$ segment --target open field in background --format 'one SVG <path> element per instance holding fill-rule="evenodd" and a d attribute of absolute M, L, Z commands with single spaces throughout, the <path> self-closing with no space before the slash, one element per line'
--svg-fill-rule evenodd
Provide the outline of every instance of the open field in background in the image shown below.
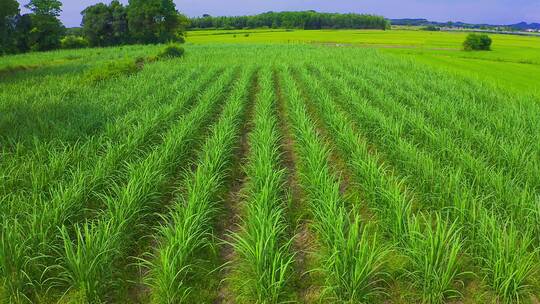
<path fill-rule="evenodd" d="M 373 30 L 289 30 L 267 30 L 215 30 L 193 31 L 188 33 L 188 42 L 195 43 L 308 43 L 377 48 L 384 52 L 401 56 L 405 55 L 438 68 L 468 76 L 489 81 L 504 88 L 509 88 L 521 92 L 529 92 L 538 96 L 540 88 L 537 81 L 540 77 L 540 37 L 533 37 L 489 34 L 493 41 L 493 52 L 461 52 L 463 42 L 468 33 L 462 32 L 431 32 L 416 30 L 391 30 L 387 31 Z M 245 33 L 250 33 L 246 38 Z"/>
<path fill-rule="evenodd" d="M 540 296 L 540 101 L 536 97 L 419 63 L 412 56 L 401 58 L 388 50 L 301 44 L 205 44 L 213 39 L 262 40 L 264 35 L 316 35 L 311 32 L 252 33 L 249 37 L 203 36 L 204 32 L 190 33 L 185 58 L 150 63 L 134 74 L 92 83 L 85 80 L 87 70 L 111 60 L 154 54 L 160 46 L 111 48 L 29 54 L 4 58 L 3 65 L 33 64 L 33 69 L 11 71 L 0 78 L 0 299 L 8 303 L 181 303 L 464 303 L 538 303 Z M 511 46 L 508 51 L 462 54 L 466 56 L 510 56 Z M 468 60 L 529 66 L 537 65 L 455 57 L 459 62 Z M 532 51 L 523 57 L 536 60 Z"/>

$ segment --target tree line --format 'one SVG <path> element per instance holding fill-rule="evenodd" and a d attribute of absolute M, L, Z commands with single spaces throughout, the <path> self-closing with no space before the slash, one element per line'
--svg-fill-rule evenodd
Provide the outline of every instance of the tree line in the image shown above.
<path fill-rule="evenodd" d="M 321 13 L 313 11 L 301 11 L 299 12 L 269 12 L 257 15 L 226 17 L 228 16 L 214 17 L 206 14 L 200 17 L 190 19 L 190 28 L 199 29 L 207 29 L 211 28 L 224 29 L 260 28 L 267 27 L 269 28 L 308 29 L 390 29 L 390 22 L 383 17 L 374 15 L 349 13 L 348 14 L 330 13 Z"/>
<path fill-rule="evenodd" d="M 127 6 L 123 6 L 119 1 L 114 0 L 108 5 L 100 3 L 88 7 L 81 13 L 83 17 L 82 24 L 82 34 L 88 41 L 91 46 L 107 46 L 136 43 L 145 44 L 151 44 L 169 42 L 183 42 L 184 38 L 184 31 L 188 23 L 188 19 L 177 11 L 173 0 L 130 0 Z"/>
<path fill-rule="evenodd" d="M 30 51 L 43 51 L 60 47 L 60 40 L 65 29 L 58 17 L 61 11 L 61 2 L 57 0 L 32 0 L 24 6 L 32 12 L 21 16 L 20 12 L 19 3 L 15 0 L 2 0 L 0 6 L 0 54 L 5 53 L 14 53 Z"/>
<path fill-rule="evenodd" d="M 128 44 L 146 44 L 183 41 L 184 31 L 187 25 L 188 19 L 177 11 L 173 0 L 129 0 L 127 5 L 121 4 L 118 0 L 114 0 L 108 4 L 100 3 L 88 7 L 81 12 L 83 18 L 81 29 L 66 29 L 58 18 L 62 10 L 62 3 L 58 0 L 32 0 L 24 6 L 32 12 L 25 14 L 21 14 L 19 4 L 16 0 L 0 0 L 0 54 L 20 53 L 30 51 L 43 51 L 55 49 L 62 47 L 103 46 L 108 46 Z"/>
<path fill-rule="evenodd" d="M 58 0 L 30 0 L 25 6 L 31 13 L 21 14 L 18 0 L 0 0 L 0 55 L 33 51 L 45 51 L 60 48 L 73 48 L 89 46 L 101 47 L 128 44 L 151 44 L 169 42 L 183 42 L 185 28 L 214 28 L 231 29 L 254 28 L 284 28 L 317 29 L 331 28 L 340 29 L 346 28 L 357 29 L 386 29 L 390 27 L 389 21 L 380 16 L 361 14 L 320 13 L 313 11 L 289 12 L 269 12 L 257 15 L 229 17 L 214 17 L 207 15 L 200 17 L 189 19 L 177 11 L 173 0 L 130 0 L 126 6 L 116 0 L 109 3 L 97 3 L 82 10 L 82 23 L 80 28 L 66 29 L 58 18 L 62 10 L 62 2 Z"/>

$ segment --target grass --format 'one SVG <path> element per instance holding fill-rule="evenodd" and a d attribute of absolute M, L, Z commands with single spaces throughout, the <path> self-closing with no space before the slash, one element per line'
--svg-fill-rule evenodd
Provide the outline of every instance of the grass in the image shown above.
<path fill-rule="evenodd" d="M 39 282 L 39 278 L 46 269 L 47 264 L 57 264 L 52 255 L 60 241 L 57 234 L 57 227 L 81 221 L 90 214 L 89 209 L 102 207 L 110 197 L 105 196 L 106 191 L 111 191 L 111 187 L 104 186 L 108 183 L 113 183 L 117 187 L 114 191 L 122 191 L 122 183 L 129 179 L 126 168 L 134 164 L 129 162 L 129 156 L 142 147 L 142 143 L 151 140 L 150 134 L 159 130 L 159 119 L 172 120 L 176 112 L 185 110 L 190 98 L 197 86 L 193 86 L 191 91 L 187 90 L 184 95 L 180 95 L 175 103 L 171 104 L 171 109 L 164 108 L 162 112 L 158 112 L 159 118 L 155 116 L 148 116 L 149 120 L 142 120 L 143 125 L 136 129 L 126 138 L 126 142 L 113 147 L 92 167 L 71 172 L 71 179 L 51 189 L 51 197 L 38 197 L 24 205 L 19 203 L 11 207 L 8 214 L 18 215 L 18 220 L 22 222 L 24 228 L 18 238 L 11 241 L 27 244 L 27 250 L 43 257 L 49 257 L 47 261 L 31 259 L 26 255 L 11 255 L 11 258 L 23 259 L 19 263 L 24 263 L 26 268 L 33 269 L 32 273 L 28 270 L 26 279 L 31 279 L 34 283 Z M 105 200 L 100 204 L 96 204 L 94 200 Z M 92 202 L 96 206 L 89 206 Z M 131 179 L 139 178 L 136 176 Z"/>
<path fill-rule="evenodd" d="M 481 214 L 479 225 L 479 237 L 478 241 L 482 245 L 477 247 L 479 251 L 480 259 L 485 279 L 494 290 L 499 300 L 504 303 L 520 303 L 526 301 L 532 287 L 528 278 L 534 277 L 537 273 L 536 262 L 538 251 L 538 247 L 533 245 L 533 240 L 529 231 L 524 232 L 520 232 L 512 222 L 506 222 L 500 225 L 495 217 L 489 214 Z"/>
<path fill-rule="evenodd" d="M 240 119 L 245 108 L 247 88 L 252 72 L 244 70 L 238 82 L 235 86 L 221 117 L 214 127 L 210 136 L 202 149 L 199 162 L 196 170 L 187 176 L 186 186 L 186 194 L 180 198 L 171 211 L 169 223 L 159 229 L 160 241 L 154 258 L 147 260 L 145 264 L 149 269 L 151 274 L 148 279 L 148 283 L 152 291 L 152 296 L 156 303 L 176 303 L 184 301 L 188 298 L 191 287 L 189 282 L 193 272 L 197 270 L 197 255 L 205 248 L 214 247 L 213 240 L 211 236 L 212 222 L 218 213 L 219 194 L 224 185 L 233 151 L 234 146 L 239 134 Z"/>
<path fill-rule="evenodd" d="M 65 257 L 62 262 L 63 274 L 68 280 L 70 286 L 74 286 L 83 293 L 88 301 L 95 301 L 105 299 L 108 295 L 105 288 L 114 284 L 114 274 L 109 265 L 120 262 L 127 257 L 132 241 L 141 231 L 145 231 L 144 220 L 153 209 L 151 204 L 157 204 L 164 195 L 162 191 L 167 180 L 177 168 L 179 162 L 187 156 L 192 142 L 215 110 L 220 92 L 232 76 L 231 70 L 220 78 L 201 99 L 194 109 L 165 134 L 165 140 L 160 149 L 155 150 L 143 161 L 128 168 L 129 178 L 126 184 L 115 185 L 110 195 L 105 197 L 106 210 L 101 218 L 94 223 L 88 222 L 75 228 L 75 233 L 83 236 L 73 241 L 68 233 L 63 233 L 64 249 Z M 84 250 L 90 241 L 90 250 Z"/>
<path fill-rule="evenodd" d="M 273 88 L 272 74 L 270 69 L 264 69 L 260 74 L 260 90 L 255 107 L 253 123 L 254 127 L 250 135 L 250 152 L 249 163 L 245 170 L 250 179 L 246 187 L 246 209 L 240 230 L 232 234 L 232 245 L 238 255 L 233 265 L 234 270 L 233 283 L 238 290 L 238 299 L 247 303 L 279 303 L 288 297 L 286 293 L 291 280 L 294 257 L 291 251 L 291 239 L 287 240 L 289 228 L 285 219 L 284 182 L 284 172 L 280 165 L 280 137 L 278 130 L 275 106 L 275 95 Z"/>
<path fill-rule="evenodd" d="M 460 269 L 459 262 L 463 247 L 463 243 L 456 222 L 449 224 L 440 217 L 440 215 L 436 215 L 434 219 L 427 218 L 423 216 L 416 217 L 412 219 L 408 233 L 408 243 L 405 249 L 406 255 L 410 257 L 410 268 L 407 272 L 407 277 L 415 288 L 421 291 L 421 301 L 424 303 L 444 303 L 449 299 L 463 297 L 456 287 L 459 279 L 464 274 Z"/>
<path fill-rule="evenodd" d="M 107 63 L 102 66 L 90 71 L 87 77 L 90 82 L 97 82 L 112 78 L 118 77 L 124 75 L 130 75 L 136 73 L 139 69 L 138 65 L 133 60 L 127 59 L 112 61 Z"/>
<path fill-rule="evenodd" d="M 40 67 L 2 75 L 0 98 L 0 301 L 18 303 L 166 303 L 232 301 L 240 303 L 336 302 L 341 303 L 479 303 L 535 303 L 539 298 L 540 194 L 540 151 L 539 98 L 522 87 L 485 80 L 510 66 L 535 68 L 534 38 L 494 35 L 494 52 L 478 54 L 447 50 L 460 41 L 462 33 L 433 33 L 406 31 L 256 31 L 248 32 L 192 32 L 182 60 L 157 61 L 141 66 L 136 74 L 122 74 L 91 83 L 83 81 L 90 70 L 122 58 L 150 58 L 164 46 L 89 49 L 7 56 L 0 66 L 35 65 Z M 456 67 L 418 63 L 421 56 L 482 66 L 482 77 L 461 74 Z M 337 47 L 324 44 L 333 36 L 342 44 L 373 43 L 378 47 Z M 309 43 L 276 43 L 290 36 Z M 237 225 L 222 227 L 222 217 Z M 209 43 L 219 41 L 237 39 L 235 44 Z M 384 39 L 403 47 L 386 47 Z M 298 226 L 309 228 L 297 235 Z M 233 173 L 243 171 L 241 180 Z"/>
<path fill-rule="evenodd" d="M 349 215 L 344 199 L 339 191 L 341 181 L 331 172 L 328 164 L 329 158 L 329 148 L 322 143 L 314 127 L 313 121 L 308 117 L 297 88 L 289 72 L 286 70 L 281 72 L 281 80 L 284 85 L 290 111 L 290 118 L 296 143 L 297 152 L 300 159 L 299 167 L 300 177 L 300 183 L 306 193 L 313 219 L 312 228 L 317 236 L 321 246 L 319 256 L 321 263 L 319 271 L 324 275 L 323 293 L 331 299 L 352 303 L 367 301 L 380 292 L 377 286 L 382 280 L 383 272 L 380 270 L 388 250 L 378 246 L 377 237 L 366 233 L 365 227 L 361 227 L 358 216 Z"/>
<path fill-rule="evenodd" d="M 529 75 L 540 75 L 540 37 L 515 36 L 498 34 L 490 34 L 493 40 L 493 51 L 487 52 L 462 52 L 462 45 L 468 33 L 463 32 L 432 32 L 413 30 L 394 29 L 389 31 L 371 30 L 238 30 L 232 31 L 218 30 L 193 31 L 188 33 L 187 41 L 191 43 L 257 43 L 322 44 L 331 46 L 364 47 L 375 48 L 387 53 L 409 58 L 418 62 L 427 64 L 442 70 L 489 82 L 505 89 L 511 89 L 515 91 L 527 91 L 536 95 L 540 94 L 536 78 Z M 247 37 L 241 33 L 250 33 Z"/>
<path fill-rule="evenodd" d="M 381 229 L 388 234 L 391 241 L 400 250 L 404 250 L 410 264 L 408 271 L 408 278 L 414 287 L 420 292 L 422 301 L 426 303 L 442 303 L 447 299 L 454 297 L 460 297 L 460 293 L 452 288 L 460 274 L 457 267 L 458 256 L 462 248 L 462 242 L 459 238 L 455 224 L 449 225 L 437 214 L 434 221 L 435 228 L 431 227 L 431 220 L 427 220 L 424 216 L 412 217 L 410 198 L 402 190 L 404 182 L 389 175 L 386 169 L 378 164 L 377 156 L 369 152 L 365 145 L 361 145 L 362 139 L 355 134 L 349 118 L 332 103 L 330 96 L 327 92 L 314 77 L 305 76 L 305 84 L 310 83 L 315 102 L 318 106 L 318 112 L 329 128 L 343 157 L 349 160 L 349 167 L 365 190 L 367 199 L 378 203 L 371 206 L 382 219 Z"/>

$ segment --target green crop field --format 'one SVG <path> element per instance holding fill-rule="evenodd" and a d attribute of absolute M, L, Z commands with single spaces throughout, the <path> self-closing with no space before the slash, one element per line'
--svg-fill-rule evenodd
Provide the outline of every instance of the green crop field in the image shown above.
<path fill-rule="evenodd" d="M 364 47 L 377 48 L 384 52 L 401 56 L 409 56 L 421 62 L 443 70 L 477 79 L 519 92 L 526 92 L 540 96 L 540 37 L 535 37 L 504 35 L 491 35 L 493 42 L 493 50 L 489 52 L 462 52 L 462 44 L 467 34 L 463 32 L 434 32 L 415 30 L 392 30 L 388 31 L 372 30 L 270 30 L 214 30 L 194 31 L 188 33 L 188 41 L 194 43 L 213 43 L 217 42 L 228 43 L 307 43 L 346 47 Z"/>
<path fill-rule="evenodd" d="M 535 38 L 494 35 L 493 52 L 460 52 L 463 33 L 432 33 L 416 31 L 262 31 L 248 32 L 190 31 L 183 58 L 160 60 L 153 57 L 163 46 L 131 46 L 38 53 L 1 57 L 0 69 L 0 303 L 520 303 L 539 303 L 540 293 L 540 98 L 537 94 L 540 40 Z"/>

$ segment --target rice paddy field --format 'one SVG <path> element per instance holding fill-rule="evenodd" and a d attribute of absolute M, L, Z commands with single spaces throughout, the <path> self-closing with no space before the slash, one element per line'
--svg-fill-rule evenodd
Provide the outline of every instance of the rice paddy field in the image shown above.
<path fill-rule="evenodd" d="M 154 54 L 163 46 L 139 46 L 28 54 L 1 58 L 0 95 L 0 302 L 15 303 L 539 303 L 540 293 L 540 99 L 536 95 L 433 66 L 409 57 L 372 48 L 332 47 L 323 44 L 191 43 L 183 58 L 148 63 L 135 72 L 90 82 L 88 72 L 111 61 Z"/>

